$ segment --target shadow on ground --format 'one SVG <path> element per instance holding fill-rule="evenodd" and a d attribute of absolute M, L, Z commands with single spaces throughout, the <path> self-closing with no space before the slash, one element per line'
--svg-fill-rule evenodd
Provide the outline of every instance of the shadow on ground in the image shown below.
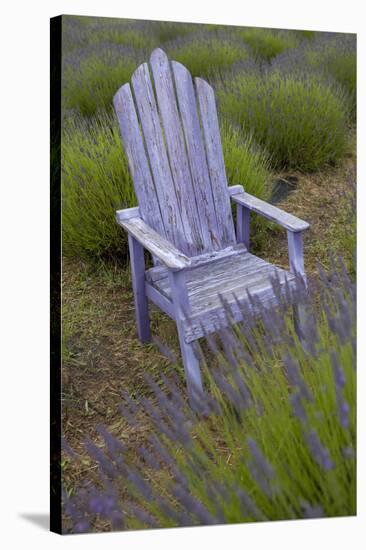
<path fill-rule="evenodd" d="M 24 514 L 20 514 L 20 518 L 34 524 L 35 525 L 39 527 L 43 530 L 49 530 L 50 520 L 49 514 L 42 514 L 22 513 Z"/>

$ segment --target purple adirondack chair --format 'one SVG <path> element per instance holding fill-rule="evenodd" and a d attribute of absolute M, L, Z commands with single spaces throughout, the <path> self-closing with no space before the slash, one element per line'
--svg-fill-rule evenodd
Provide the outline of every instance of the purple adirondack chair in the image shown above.
<path fill-rule="evenodd" d="M 201 78 L 192 78 L 189 72 L 181 63 L 170 61 L 162 49 L 156 49 L 151 53 L 150 63 L 142 63 L 134 73 L 130 82 L 120 87 L 114 98 L 114 104 L 139 206 L 117 211 L 117 221 L 128 233 L 138 337 L 143 343 L 151 340 L 148 306 L 149 299 L 176 322 L 189 394 L 203 389 L 198 359 L 194 351 L 194 341 L 228 321 L 222 298 L 227 301 L 231 310 L 231 323 L 242 320 L 242 308 L 237 305 L 247 299 L 249 308 L 252 302 L 248 298 L 248 292 L 266 304 L 275 304 L 276 300 L 270 278 L 275 276 L 282 287 L 294 285 L 298 276 L 305 280 L 302 234 L 309 224 L 244 192 L 242 185 L 228 186 L 225 171 L 214 92 L 211 86 Z M 251 210 L 281 225 L 287 230 L 290 271 L 285 271 L 249 253 L 249 228 Z M 151 252 L 155 267 L 145 270 L 144 248 Z M 235 233 L 230 200 L 237 204 L 237 224 Z"/>

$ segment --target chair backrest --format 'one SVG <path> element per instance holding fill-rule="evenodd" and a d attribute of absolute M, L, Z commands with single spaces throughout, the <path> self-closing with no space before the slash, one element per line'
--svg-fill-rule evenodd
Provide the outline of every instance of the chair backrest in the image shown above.
<path fill-rule="evenodd" d="M 192 256 L 223 248 L 236 242 L 223 156 L 218 119 L 213 89 L 207 82 L 198 77 L 193 80 L 188 70 L 181 64 L 170 60 L 160 48 L 152 52 L 149 63 L 144 63 L 137 68 L 130 82 L 122 86 L 114 97 L 114 105 L 119 122 L 122 139 L 128 160 L 142 217 L 147 223 L 186 254 Z"/>

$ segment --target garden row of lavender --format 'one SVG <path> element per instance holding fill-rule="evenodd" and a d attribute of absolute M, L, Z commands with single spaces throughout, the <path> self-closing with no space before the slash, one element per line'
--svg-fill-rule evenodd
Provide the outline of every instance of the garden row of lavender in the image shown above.
<path fill-rule="evenodd" d="M 93 486 L 64 492 L 64 509 L 68 527 L 77 533 L 101 529 L 123 529 L 349 515 L 355 513 L 355 287 L 342 262 L 333 260 L 332 275 L 320 273 L 321 298 L 305 294 L 306 315 L 301 346 L 292 319 L 285 306 L 255 322 L 251 319 L 210 339 L 200 351 L 208 393 L 193 406 L 188 408 L 181 382 L 173 377 L 150 381 L 150 397 L 125 395 L 121 411 L 133 430 L 141 418 L 151 423 L 151 436 L 130 461 L 124 444 L 102 425 L 98 428 L 102 445 L 88 440 L 86 446 L 91 458 L 98 463 L 100 476 Z M 135 205 L 134 193 L 111 104 L 112 97 L 120 85 L 129 80 L 136 67 L 158 46 L 188 67 L 192 74 L 206 78 L 214 86 L 217 96 L 228 182 L 243 183 L 249 192 L 267 199 L 271 193 L 271 174 L 287 169 L 308 174 L 342 162 L 349 146 L 349 137 L 356 120 L 356 44 L 352 35 L 172 23 L 142 22 L 65 16 L 63 30 L 63 181 L 63 253 L 90 261 L 125 263 L 127 256 L 125 237 L 115 222 L 114 210 Z M 66 443 L 67 456 L 77 459 Z"/>

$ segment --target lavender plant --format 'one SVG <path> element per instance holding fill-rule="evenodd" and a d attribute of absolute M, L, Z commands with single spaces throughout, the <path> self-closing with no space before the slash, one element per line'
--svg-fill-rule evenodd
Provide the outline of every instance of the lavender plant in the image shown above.
<path fill-rule="evenodd" d="M 221 116 L 235 122 L 241 126 L 243 134 L 251 133 L 257 142 L 267 149 L 276 168 L 292 168 L 304 171 L 313 171 L 321 168 L 324 164 L 336 162 L 345 151 L 347 140 L 347 122 L 348 104 L 343 90 L 333 82 L 328 81 L 318 74 L 305 69 L 292 71 L 278 63 L 270 68 L 260 71 L 253 63 L 246 63 L 236 67 L 231 78 L 222 79 L 217 85 L 217 92 Z"/>
<path fill-rule="evenodd" d="M 164 47 L 166 51 L 171 58 L 180 62 L 188 68 L 192 75 L 205 78 L 213 77 L 213 73 L 226 72 L 228 68 L 235 63 L 247 60 L 251 57 L 249 50 L 243 43 L 224 32 L 201 31 L 190 35 L 184 38 L 179 38 L 170 43 L 166 43 Z"/>
<path fill-rule="evenodd" d="M 294 68 L 306 66 L 336 80 L 344 89 L 348 97 L 350 105 L 350 112 L 353 122 L 356 115 L 356 81 L 357 73 L 356 40 L 356 35 L 348 34 L 347 35 L 330 33 L 318 36 L 312 41 L 307 43 L 302 42 L 300 46 L 291 50 L 286 51 L 273 60 L 273 63 L 279 65 L 290 65 Z"/>
<path fill-rule="evenodd" d="M 118 126 L 114 118 L 106 114 L 101 114 L 90 120 L 86 120 L 79 116 L 64 118 L 62 142 L 62 226 L 63 254 L 90 259 L 123 259 L 127 253 L 127 240 L 115 222 L 115 211 L 119 208 L 133 206 L 136 202 L 132 181 L 128 169 L 127 161 L 122 146 Z"/>
<path fill-rule="evenodd" d="M 300 283 L 296 293 L 302 302 L 301 344 L 284 300 L 278 310 L 262 308 L 260 319 L 255 319 L 248 314 L 240 325 L 224 327 L 218 335 L 207 337 L 208 349 L 197 349 L 206 373 L 206 393 L 195 395 L 189 408 L 178 379 L 163 377 L 164 386 L 148 379 L 154 398 L 125 396 L 122 411 L 127 421 L 136 427 L 141 413 L 149 417 L 153 428 L 148 443 L 138 449 L 138 458 L 129 461 L 128 447 L 102 426 L 98 428 L 101 444 L 86 441 L 87 449 L 99 467 L 99 482 L 94 486 L 83 487 L 71 497 L 64 495 L 64 511 L 74 533 L 89 531 L 102 524 L 104 529 L 122 529 L 179 526 L 352 515 L 356 512 L 355 432 L 355 288 L 341 261 L 333 260 L 334 268 L 330 275 L 320 270 L 320 306 Z M 273 288 L 278 294 L 278 285 L 274 279 Z"/>
<path fill-rule="evenodd" d="M 298 38 L 293 31 L 283 31 L 261 28 L 246 28 L 238 30 L 238 34 L 251 48 L 255 58 L 260 61 L 270 61 L 273 57 L 290 48 L 294 48 L 298 43 Z"/>
<path fill-rule="evenodd" d="M 64 111 L 74 109 L 86 117 L 94 116 L 98 110 L 112 110 L 112 98 L 118 88 L 124 83 L 130 80 L 133 72 L 144 59 L 144 55 L 136 50 L 121 45 L 108 42 L 104 42 L 76 50 L 65 56 L 63 63 L 63 99 L 62 106 Z"/>

